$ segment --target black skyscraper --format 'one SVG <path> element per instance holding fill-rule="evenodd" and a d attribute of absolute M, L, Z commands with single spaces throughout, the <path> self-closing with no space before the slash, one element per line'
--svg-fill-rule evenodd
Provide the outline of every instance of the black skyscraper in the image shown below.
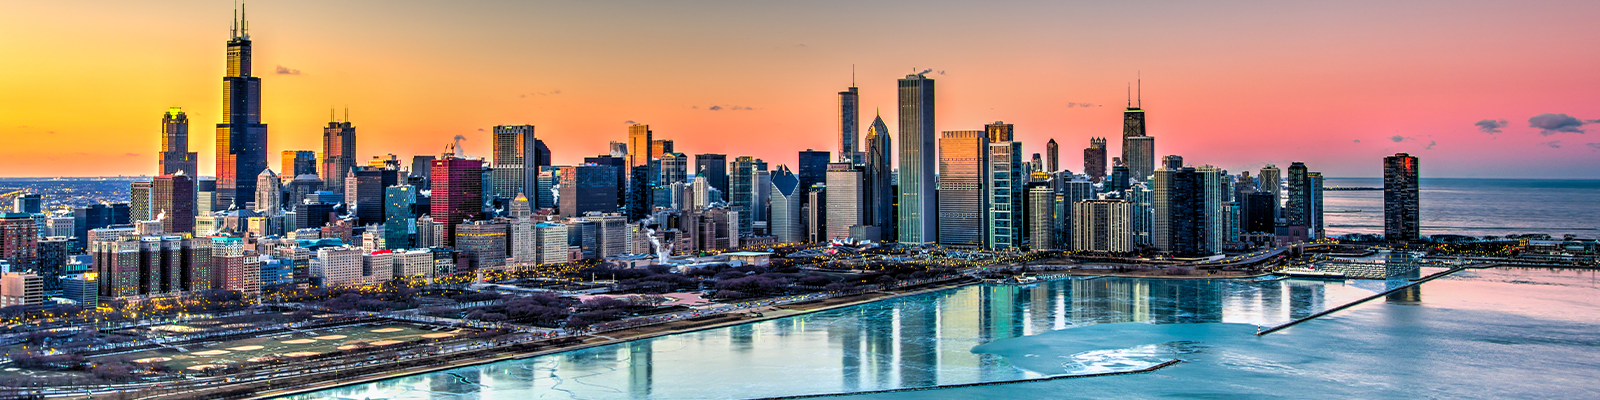
<path fill-rule="evenodd" d="M 227 72 L 223 80 L 223 121 L 217 125 L 215 158 L 216 162 L 217 202 L 223 205 L 236 204 L 241 207 L 254 202 L 257 175 L 267 168 L 267 126 L 261 123 L 261 85 L 260 78 L 251 76 L 252 43 L 247 32 L 247 23 L 241 14 L 230 32 L 232 36 L 227 43 Z"/>
<path fill-rule="evenodd" d="M 1399 153 L 1385 158 L 1384 165 L 1385 184 L 1384 189 L 1385 209 L 1384 232 L 1386 240 L 1393 242 L 1413 241 L 1420 238 L 1420 215 L 1418 158 L 1405 153 Z"/>
<path fill-rule="evenodd" d="M 728 180 L 726 155 L 720 154 L 697 154 L 695 158 L 694 174 L 708 180 L 709 185 L 717 189 L 726 197 L 728 193 Z M 726 201 L 726 198 L 719 198 L 714 200 Z"/>
<path fill-rule="evenodd" d="M 830 163 L 830 153 L 825 151 L 807 150 L 799 152 L 797 175 L 802 193 L 808 192 L 813 184 L 825 182 L 825 178 L 827 169 L 827 164 Z"/>

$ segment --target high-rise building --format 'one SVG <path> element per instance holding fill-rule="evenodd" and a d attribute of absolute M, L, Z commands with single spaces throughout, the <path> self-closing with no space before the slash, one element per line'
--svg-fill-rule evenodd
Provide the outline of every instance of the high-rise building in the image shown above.
<path fill-rule="evenodd" d="M 510 241 L 509 234 L 510 223 L 503 219 L 464 222 L 456 226 L 455 248 L 468 262 L 469 269 L 473 270 L 500 267 L 504 266 L 508 255 Z"/>
<path fill-rule="evenodd" d="M 830 153 L 825 151 L 817 151 L 809 149 L 798 153 L 798 165 L 795 171 L 803 192 L 809 191 L 811 187 L 826 180 L 826 173 L 828 169 L 828 164 L 832 162 Z M 807 203 L 806 199 L 801 202 Z"/>
<path fill-rule="evenodd" d="M 1274 222 L 1278 204 L 1275 196 L 1267 192 L 1252 191 L 1246 193 L 1241 201 L 1242 209 L 1241 225 L 1240 230 L 1244 233 L 1269 234 L 1274 232 Z"/>
<path fill-rule="evenodd" d="M 483 218 L 482 207 L 482 170 L 484 164 L 482 160 L 447 156 L 433 161 L 431 167 L 431 185 L 430 214 L 434 220 L 441 224 L 442 231 L 442 242 L 434 245 L 442 247 L 453 247 L 455 238 L 455 227 L 463 221 L 474 220 Z"/>
<path fill-rule="evenodd" d="M 843 163 L 862 164 L 862 154 L 858 145 L 859 139 L 859 97 L 858 88 L 852 85 L 845 91 L 839 92 L 839 157 L 837 161 Z"/>
<path fill-rule="evenodd" d="M 752 222 L 759 217 L 764 219 L 764 212 L 758 212 L 755 194 L 758 188 L 754 181 L 756 171 L 766 171 L 767 163 L 759 159 L 748 156 L 739 156 L 732 162 L 730 179 L 729 202 L 732 207 L 742 210 L 739 226 L 740 235 L 747 236 L 752 234 Z M 764 209 L 765 205 L 761 202 L 760 206 Z"/>
<path fill-rule="evenodd" d="M 688 156 L 682 153 L 670 152 L 660 154 L 659 158 L 660 162 L 660 176 L 658 182 L 658 186 L 668 186 L 674 183 L 687 183 L 689 176 L 689 168 L 690 160 Z"/>
<path fill-rule="evenodd" d="M 1224 244 L 1236 239 L 1236 231 L 1233 227 L 1235 224 L 1230 211 L 1233 203 L 1231 180 L 1227 176 L 1226 171 L 1211 165 L 1203 165 L 1196 168 L 1196 172 L 1201 175 L 1203 196 L 1202 208 L 1203 234 L 1201 244 L 1202 252 L 1208 254 L 1217 254 L 1222 252 Z"/>
<path fill-rule="evenodd" d="M 386 248 L 397 249 L 411 248 L 413 244 L 414 224 L 415 217 L 412 210 L 417 200 L 416 187 L 401 184 L 384 188 L 385 194 L 384 231 Z"/>
<path fill-rule="evenodd" d="M 1311 192 L 1309 188 L 1307 175 L 1309 171 L 1306 165 L 1301 162 L 1293 162 L 1287 171 L 1285 207 L 1282 211 L 1286 226 L 1310 228 L 1311 224 Z"/>
<path fill-rule="evenodd" d="M 535 136 L 535 127 L 531 125 L 502 125 L 493 127 L 492 182 L 494 195 L 502 199 L 512 199 L 518 194 L 535 193 L 537 186 L 539 154 Z"/>
<path fill-rule="evenodd" d="M 330 121 L 324 129 L 322 157 L 322 167 L 319 176 L 324 180 L 323 189 L 339 193 L 345 193 L 344 187 L 345 179 L 351 170 L 356 167 L 356 128 L 348 121 Z"/>
<path fill-rule="evenodd" d="M 32 219 L 31 214 L 17 213 L 0 213 L 0 259 L 10 262 L 12 270 L 17 271 L 29 270 L 38 266 L 37 259 L 39 248 L 38 226 Z"/>
<path fill-rule="evenodd" d="M 410 167 L 410 173 L 412 177 L 420 177 L 420 182 L 412 183 L 416 185 L 420 188 L 430 187 L 431 167 L 432 162 L 436 156 L 426 155 L 414 155 Z"/>
<path fill-rule="evenodd" d="M 651 209 L 650 205 L 649 166 L 635 166 L 629 168 L 629 177 L 623 209 L 629 220 L 634 221 L 645 218 Z"/>
<path fill-rule="evenodd" d="M 627 148 L 631 150 L 627 155 L 629 167 L 645 166 L 651 159 L 657 158 L 658 154 L 651 151 L 653 139 L 653 134 L 648 125 L 634 124 L 629 127 Z"/>
<path fill-rule="evenodd" d="M 13 202 L 13 212 L 21 213 L 36 214 L 43 212 L 43 195 L 36 193 L 26 193 L 14 197 Z"/>
<path fill-rule="evenodd" d="M 43 277 L 34 273 L 7 272 L 0 275 L 0 307 L 27 306 L 42 306 L 44 299 Z"/>
<path fill-rule="evenodd" d="M 181 172 L 173 175 L 163 175 L 155 177 L 151 184 L 151 212 L 157 216 L 160 221 L 164 232 L 171 233 L 187 233 L 193 231 L 195 218 L 195 203 L 196 195 L 194 182 L 190 176 Z"/>
<path fill-rule="evenodd" d="M 116 225 L 128 224 L 130 220 L 129 203 L 102 203 L 100 204 L 91 204 L 82 208 L 74 210 L 74 220 L 73 227 L 78 243 L 78 248 L 87 248 L 90 230 Z"/>
<path fill-rule="evenodd" d="M 651 154 L 657 158 L 661 158 L 666 154 L 675 152 L 674 142 L 671 140 L 661 139 L 651 140 L 650 144 Z"/>
<path fill-rule="evenodd" d="M 1047 168 L 1045 172 L 1055 172 L 1060 170 L 1060 166 L 1059 162 L 1060 158 L 1059 147 L 1058 143 L 1052 138 L 1046 143 L 1046 158 Z M 1103 173 L 1103 161 L 1102 163 L 1102 175 Z"/>
<path fill-rule="evenodd" d="M 151 181 L 135 181 L 130 184 L 130 194 L 129 209 L 130 221 L 135 223 L 152 220 L 155 216 L 151 211 L 150 203 L 151 189 Z"/>
<path fill-rule="evenodd" d="M 1283 183 L 1280 169 L 1271 164 L 1268 164 L 1260 170 L 1259 175 L 1258 191 L 1272 194 L 1276 200 L 1282 198 L 1282 187 Z"/>
<path fill-rule="evenodd" d="M 141 236 L 131 230 L 109 230 L 101 234 L 96 234 L 88 250 L 94 260 L 93 272 L 98 274 L 100 286 L 99 295 L 103 297 L 120 297 L 211 290 L 215 279 L 213 238 L 186 238 L 178 236 Z M 238 248 L 242 252 L 242 241 Z"/>
<path fill-rule="evenodd" d="M 727 173 L 728 164 L 726 155 L 720 154 L 699 154 L 694 157 L 694 169 L 697 180 L 701 179 L 705 179 L 710 187 L 715 188 L 725 197 L 729 190 L 728 181 L 729 177 Z M 726 202 L 728 199 L 724 198 L 708 199 L 709 200 L 722 201 Z"/>
<path fill-rule="evenodd" d="M 1418 158 L 1406 153 L 1399 153 L 1384 158 L 1384 235 L 1386 240 L 1393 242 L 1405 242 L 1418 240 L 1420 236 L 1420 206 Z"/>
<path fill-rule="evenodd" d="M 805 200 L 806 204 L 802 206 L 807 242 L 824 242 L 828 241 L 828 224 L 827 217 L 830 212 L 828 209 L 827 196 L 828 189 L 825 183 L 820 183 L 812 186 L 807 192 Z"/>
<path fill-rule="evenodd" d="M 862 174 L 864 196 L 862 201 L 863 225 L 878 227 L 879 237 L 875 240 L 892 241 L 897 240 L 897 216 L 894 209 L 896 192 L 893 186 L 893 148 L 890 134 L 881 116 L 877 116 L 867 130 L 866 147 L 863 163 L 865 167 Z"/>
<path fill-rule="evenodd" d="M 1308 172 L 1306 186 L 1309 192 L 1308 214 L 1310 224 L 1307 232 L 1311 235 L 1310 239 L 1316 240 L 1326 236 L 1324 219 L 1323 194 L 1324 181 L 1321 172 Z"/>
<path fill-rule="evenodd" d="M 255 201 L 255 177 L 267 167 L 268 126 L 261 122 L 261 82 L 259 77 L 252 76 L 252 45 L 246 20 L 241 17 L 234 25 L 227 46 L 227 63 L 226 74 L 223 78 L 223 93 L 222 122 L 216 125 L 215 170 L 217 185 L 217 201 L 224 208 L 231 204 L 242 208 Z"/>
<path fill-rule="evenodd" d="M 264 215 L 280 215 L 283 210 L 282 198 L 283 194 L 282 181 L 277 174 L 270 169 L 264 169 L 257 175 L 256 190 L 256 202 L 254 208 Z"/>
<path fill-rule="evenodd" d="M 1089 146 L 1083 150 L 1084 170 L 1084 174 L 1090 178 L 1091 182 L 1100 183 L 1106 175 L 1106 163 L 1107 151 L 1106 147 L 1107 143 L 1105 138 L 1091 138 Z"/>
<path fill-rule="evenodd" d="M 1059 195 L 1047 184 L 1029 184 L 1027 191 L 1027 219 L 1028 241 L 1030 249 L 1038 251 L 1047 250 L 1061 250 L 1065 247 L 1056 240 L 1057 232 L 1055 221 L 1054 210 L 1056 199 Z"/>
<path fill-rule="evenodd" d="M 1147 134 L 1145 112 L 1142 108 L 1142 97 L 1138 105 L 1130 103 L 1124 114 L 1122 157 L 1123 162 L 1128 166 L 1133 177 L 1141 181 L 1145 180 L 1155 170 L 1155 162 L 1154 139 Z"/>
<path fill-rule="evenodd" d="M 628 146 L 625 142 L 610 141 L 608 155 L 614 157 L 622 158 L 626 160 L 628 159 Z"/>
<path fill-rule="evenodd" d="M 1162 158 L 1161 167 L 1175 170 L 1184 167 L 1184 162 L 1182 157 L 1178 155 L 1167 155 Z"/>
<path fill-rule="evenodd" d="M 358 225 L 380 224 L 384 222 L 384 208 L 385 188 L 399 183 L 398 171 L 390 169 L 381 169 L 368 166 L 359 166 L 350 170 L 346 176 L 344 186 L 343 201 L 349 214 L 356 217 Z"/>
<path fill-rule="evenodd" d="M 938 209 L 935 194 L 936 143 L 938 139 L 935 129 L 935 81 L 920 74 L 912 74 L 898 81 L 899 178 L 898 215 L 898 238 L 900 243 L 915 245 L 938 243 Z"/>
<path fill-rule="evenodd" d="M 1027 178 L 1023 173 L 1021 153 L 1023 148 L 1020 142 L 1012 141 L 1002 141 L 989 144 L 987 150 L 988 167 L 985 173 L 987 195 L 987 222 L 986 230 L 988 248 L 995 251 L 1019 249 L 1023 246 L 1024 232 L 1024 198 L 1027 194 L 1024 190 Z"/>
<path fill-rule="evenodd" d="M 1104 200 L 1084 200 L 1072 203 L 1073 221 L 1073 250 L 1081 252 L 1099 252 L 1122 253 L 1131 252 L 1133 248 L 1131 225 L 1133 207 L 1131 202 L 1118 199 L 1108 199 Z"/>
<path fill-rule="evenodd" d="M 978 248 L 984 247 L 987 228 L 986 214 L 988 210 L 985 177 L 988 171 L 987 162 L 988 141 L 985 131 L 944 131 L 939 141 L 938 208 L 938 243 L 944 246 Z"/>
<path fill-rule="evenodd" d="M 1153 172 L 1152 192 L 1153 208 L 1152 241 L 1157 250 L 1172 255 L 1186 256 L 1206 254 L 1202 242 L 1205 237 L 1204 227 L 1205 223 L 1204 216 L 1205 201 L 1203 176 L 1193 168 L 1187 167 L 1175 170 L 1163 168 Z"/>
<path fill-rule="evenodd" d="M 851 227 L 863 225 L 867 223 L 864 217 L 866 190 L 863 180 L 863 168 L 851 162 L 830 163 L 826 176 L 826 230 L 823 240 L 849 239 Z"/>
<path fill-rule="evenodd" d="M 281 154 L 282 156 L 280 170 L 291 179 L 303 175 L 310 175 L 314 176 L 318 174 L 317 168 L 316 152 L 307 150 L 284 150 Z"/>
<path fill-rule="evenodd" d="M 769 224 L 772 233 L 779 243 L 794 243 L 806 241 L 801 209 L 802 198 L 806 196 L 806 191 L 801 189 L 798 177 L 794 174 L 784 165 L 778 165 L 771 174 L 770 183 L 770 199 L 771 213 Z"/>
<path fill-rule="evenodd" d="M 1014 128 L 1012 124 L 1007 124 L 1002 121 L 996 121 L 994 124 L 985 124 L 985 135 L 988 143 L 996 143 L 1014 141 Z"/>
<path fill-rule="evenodd" d="M 559 197 L 560 204 L 558 208 L 561 215 L 571 217 L 578 217 L 590 212 L 614 212 L 617 208 L 617 192 L 614 167 L 597 165 L 583 165 L 579 166 L 562 166 L 559 174 L 560 182 L 558 186 L 561 193 Z"/>
<path fill-rule="evenodd" d="M 158 175 L 168 175 L 177 174 L 180 170 L 191 176 L 198 176 L 198 153 L 189 151 L 189 120 L 180 107 L 172 107 L 163 115 L 162 124 L 162 148 L 159 154 Z"/>

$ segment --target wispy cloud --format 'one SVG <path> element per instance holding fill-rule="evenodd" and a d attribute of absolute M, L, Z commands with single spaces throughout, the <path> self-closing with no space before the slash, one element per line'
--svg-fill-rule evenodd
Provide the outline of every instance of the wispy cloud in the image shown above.
<path fill-rule="evenodd" d="M 758 109 L 750 106 L 730 105 L 712 105 L 708 107 L 707 106 L 706 110 L 713 111 L 730 110 L 728 111 L 752 111 Z M 691 106 L 691 109 L 698 109 L 698 106 Z"/>
<path fill-rule="evenodd" d="M 1585 133 L 1582 127 L 1586 122 L 1563 113 L 1543 113 L 1530 118 L 1529 123 L 1530 127 L 1540 129 L 1540 134 L 1546 136 L 1564 132 L 1569 133 L 1577 133 L 1581 134 Z"/>
<path fill-rule="evenodd" d="M 1361 140 L 1358 139 L 1354 139 L 1353 142 L 1356 143 L 1361 143 Z"/>
<path fill-rule="evenodd" d="M 276 74 L 281 75 L 301 75 L 302 73 L 299 69 L 292 69 L 281 65 L 277 65 L 275 70 Z"/>
<path fill-rule="evenodd" d="M 1600 151 L 1600 143 L 1596 143 L 1590 142 L 1592 143 L 1586 143 L 1587 146 L 1592 148 L 1592 150 Z"/>
<path fill-rule="evenodd" d="M 632 120 L 626 120 L 625 123 L 628 124 L 636 124 L 638 123 Z"/>
<path fill-rule="evenodd" d="M 1098 107 L 1098 105 L 1091 103 L 1087 103 L 1069 102 L 1065 104 L 1069 108 L 1086 107 L 1084 108 L 1091 107 Z"/>
<path fill-rule="evenodd" d="M 1436 141 L 1430 140 L 1428 145 L 1427 145 L 1423 148 L 1426 150 L 1431 150 L 1437 143 Z"/>
<path fill-rule="evenodd" d="M 1396 134 L 1390 137 L 1389 139 L 1394 142 L 1397 143 L 1403 142 L 1407 140 L 1414 140 L 1414 138 L 1404 136 Z"/>
<path fill-rule="evenodd" d="M 1562 147 L 1561 141 L 1557 140 L 1556 141 L 1540 142 L 1540 145 L 1546 146 L 1558 149 Z"/>
<path fill-rule="evenodd" d="M 1483 119 L 1474 124 L 1481 132 L 1491 134 L 1501 133 L 1504 127 L 1508 126 L 1508 121 L 1504 120 L 1487 119 Z"/>
<path fill-rule="evenodd" d="M 718 111 L 723 109 L 721 106 L 717 105 L 713 105 L 709 107 L 708 110 L 713 111 Z"/>

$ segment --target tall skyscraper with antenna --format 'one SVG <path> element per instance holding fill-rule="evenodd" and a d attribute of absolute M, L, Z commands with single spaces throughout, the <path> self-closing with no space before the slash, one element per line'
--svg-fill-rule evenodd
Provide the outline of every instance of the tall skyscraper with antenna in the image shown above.
<path fill-rule="evenodd" d="M 1124 121 L 1122 151 L 1122 161 L 1129 167 L 1129 172 L 1133 178 L 1142 181 L 1147 180 L 1154 170 L 1155 161 L 1154 138 L 1147 135 L 1145 112 L 1142 108 L 1142 95 L 1136 98 L 1130 93 L 1128 106 L 1124 114 Z M 1137 99 L 1138 103 L 1133 103 Z"/>
<path fill-rule="evenodd" d="M 853 165 L 863 164 L 863 156 L 859 149 L 859 99 L 858 88 L 853 85 L 845 91 L 839 92 L 839 152 L 838 161 L 842 163 L 849 163 Z"/>
<path fill-rule="evenodd" d="M 261 80 L 251 75 L 252 57 L 252 44 L 248 32 L 248 25 L 242 7 L 232 26 L 230 39 L 227 43 L 227 55 L 226 74 L 223 78 L 223 121 L 216 126 L 216 137 L 215 168 L 217 201 L 221 204 L 236 204 L 241 207 L 254 202 L 257 175 L 267 168 L 267 152 L 268 130 L 267 125 L 261 123 Z"/>
<path fill-rule="evenodd" d="M 330 108 L 330 121 L 324 129 L 323 142 L 321 178 L 324 182 L 324 189 L 338 193 L 344 193 L 344 184 L 346 176 L 356 165 L 356 132 L 352 123 L 348 121 L 348 110 L 346 114 L 346 120 L 342 121 L 336 120 L 332 110 Z"/>

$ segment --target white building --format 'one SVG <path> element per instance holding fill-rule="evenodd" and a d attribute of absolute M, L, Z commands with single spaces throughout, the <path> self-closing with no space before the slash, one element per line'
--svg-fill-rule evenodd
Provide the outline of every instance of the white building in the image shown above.
<path fill-rule="evenodd" d="M 340 285 L 359 284 L 363 279 L 363 252 L 360 248 L 345 247 L 318 249 L 317 257 L 312 260 L 310 266 L 312 276 L 321 280 L 321 286 L 327 287 Z"/>

